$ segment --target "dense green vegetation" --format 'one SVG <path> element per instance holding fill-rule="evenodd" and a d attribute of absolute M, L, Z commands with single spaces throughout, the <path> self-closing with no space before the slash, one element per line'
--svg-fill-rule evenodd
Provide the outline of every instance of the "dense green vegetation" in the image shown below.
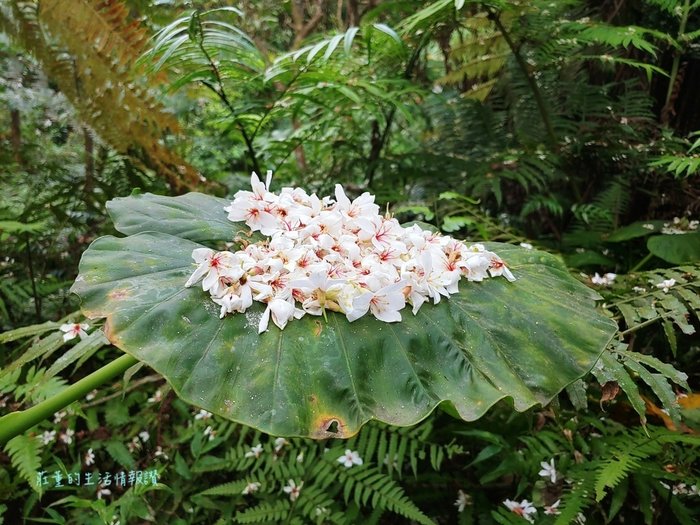
<path fill-rule="evenodd" d="M 503 401 L 475 422 L 464 422 L 439 409 L 414 427 L 394 427 L 371 421 L 351 439 L 276 438 L 185 404 L 158 373 L 140 364 L 8 443 L 0 451 L 0 523 L 500 523 L 697 523 L 700 518 L 700 401 L 698 324 L 700 319 L 700 1 L 374 0 L 229 2 L 161 0 L 79 0 L 67 11 L 60 0 L 0 1 L 0 164 L 0 346 L 0 416 L 42 402 L 121 355 L 102 331 L 103 322 L 86 320 L 70 291 L 82 253 L 97 236 L 116 233 L 105 208 L 111 199 L 145 192 L 172 196 L 197 191 L 229 199 L 248 184 L 251 171 L 274 170 L 276 183 L 328 195 L 339 182 L 352 197 L 369 190 L 401 222 L 422 221 L 461 239 L 504 242 L 545 251 L 561 259 L 574 277 L 603 296 L 598 309 L 620 328 L 590 373 L 568 386 L 551 404 L 519 413 Z M 64 340 L 61 324 L 86 323 L 87 336 Z M 504 501 L 531 501 L 538 513 L 521 516 Z"/>

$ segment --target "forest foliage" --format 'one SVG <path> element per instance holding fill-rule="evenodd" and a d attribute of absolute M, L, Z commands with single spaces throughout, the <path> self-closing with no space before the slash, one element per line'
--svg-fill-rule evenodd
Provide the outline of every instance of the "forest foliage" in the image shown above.
<path fill-rule="evenodd" d="M 141 364 L 10 442 L 0 452 L 0 522 L 89 523 L 524 523 L 696 523 L 700 515 L 698 472 L 700 417 L 698 324 L 700 320 L 700 2 L 688 0 L 595 1 L 493 0 L 343 0 L 234 2 L 159 0 L 78 0 L 66 11 L 57 0 L 0 1 L 1 130 L 0 259 L 1 414 L 38 404 L 120 355 L 96 322 L 84 319 L 70 290 L 82 252 L 100 235 L 116 233 L 107 218 L 108 200 L 147 192 L 175 196 L 193 190 L 228 199 L 247 184 L 251 171 L 274 170 L 276 182 L 328 195 L 338 182 L 353 196 L 369 190 L 399 221 L 424 221 L 460 239 L 503 242 L 550 252 L 567 266 L 573 276 L 603 296 L 598 309 L 620 328 L 590 373 L 568 386 L 551 404 L 519 413 L 503 402 L 475 422 L 464 422 L 439 409 L 412 428 L 371 422 L 349 440 L 279 439 L 192 407 L 176 396 L 164 378 Z M 149 472 L 154 483 L 86 482 L 85 473 Z M 85 323 L 86 336 L 67 339 L 59 328 L 65 323 Z M 67 484 L 68 473 L 82 473 L 82 485 Z M 527 502 L 538 511 L 521 517 Z"/>

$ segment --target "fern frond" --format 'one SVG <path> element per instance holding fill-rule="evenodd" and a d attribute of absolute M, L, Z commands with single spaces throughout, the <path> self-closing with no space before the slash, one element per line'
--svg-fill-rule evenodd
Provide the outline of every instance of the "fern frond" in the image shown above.
<path fill-rule="evenodd" d="M 357 505 L 365 505 L 370 503 L 372 507 L 381 507 L 422 524 L 429 525 L 434 525 L 434 522 L 425 515 L 405 494 L 401 486 L 397 485 L 395 481 L 375 467 L 367 467 L 362 469 L 356 469 L 338 470 L 338 477 L 343 486 L 343 495 L 346 502 L 352 497 Z"/>
<path fill-rule="evenodd" d="M 27 481 L 34 491 L 41 494 L 43 490 L 40 482 L 41 468 L 40 456 L 41 446 L 37 438 L 24 435 L 18 435 L 7 442 L 4 448 L 9 455 L 13 466 L 18 472 L 23 479 Z"/>
<path fill-rule="evenodd" d="M 288 499 L 285 499 L 272 502 L 261 502 L 260 504 L 237 513 L 234 517 L 234 522 L 243 524 L 254 523 L 280 523 L 289 515 L 291 504 Z"/>

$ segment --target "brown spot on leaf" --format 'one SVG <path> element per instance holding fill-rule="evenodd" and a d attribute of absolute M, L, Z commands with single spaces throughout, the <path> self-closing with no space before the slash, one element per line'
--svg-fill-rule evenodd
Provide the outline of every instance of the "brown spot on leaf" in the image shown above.
<path fill-rule="evenodd" d="M 340 438 L 350 438 L 354 433 L 349 432 L 343 419 L 337 416 L 329 415 L 322 415 L 316 419 L 311 430 L 311 437 L 315 439 Z"/>
<path fill-rule="evenodd" d="M 115 301 L 120 301 L 128 297 L 129 293 L 128 289 L 118 289 L 111 291 L 108 295 L 108 299 Z"/>
<path fill-rule="evenodd" d="M 317 320 L 315 322 L 314 332 L 314 336 L 319 337 L 322 332 L 323 328 L 323 326 L 321 322 Z"/>
<path fill-rule="evenodd" d="M 105 323 L 103 327 L 103 331 L 107 339 L 114 345 L 121 348 L 121 341 L 118 336 L 114 333 L 111 321 L 111 317 L 107 317 Z"/>

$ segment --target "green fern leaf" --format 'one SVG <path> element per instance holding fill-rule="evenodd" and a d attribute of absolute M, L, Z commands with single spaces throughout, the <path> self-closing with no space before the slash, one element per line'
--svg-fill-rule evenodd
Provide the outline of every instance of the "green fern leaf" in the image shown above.
<path fill-rule="evenodd" d="M 24 435 L 19 435 L 8 441 L 4 448 L 9 455 L 13 466 L 24 480 L 26 480 L 34 491 L 41 494 L 43 490 L 39 480 L 41 464 L 40 458 L 41 446 L 37 438 Z"/>

